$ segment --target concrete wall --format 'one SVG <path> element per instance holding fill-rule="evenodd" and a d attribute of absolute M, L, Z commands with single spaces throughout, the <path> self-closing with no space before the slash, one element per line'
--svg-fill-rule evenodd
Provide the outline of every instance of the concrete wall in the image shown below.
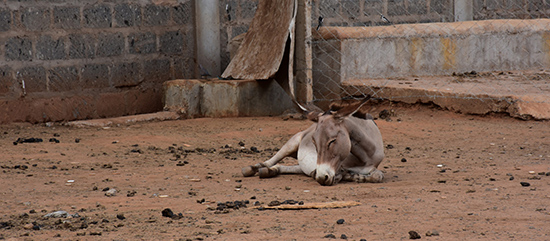
<path fill-rule="evenodd" d="M 325 97 L 335 97 L 339 95 L 331 85 L 344 83 L 349 80 L 417 76 L 449 75 L 453 73 L 492 71 L 525 70 L 550 67 L 550 19 L 538 19 L 536 20 L 494 20 L 448 23 L 438 23 L 369 27 L 334 27 L 322 29 L 316 37 L 327 41 L 318 41 L 313 47 L 314 59 L 314 88 Z"/>
<path fill-rule="evenodd" d="M 162 83 L 169 79 L 195 77 L 194 53 L 195 49 L 193 0 L 155 0 L 123 1 L 71 0 L 67 1 L 51 0 L 0 0 L 0 123 L 11 121 L 43 122 L 116 116 L 162 110 Z"/>
<path fill-rule="evenodd" d="M 158 111 L 162 109 L 162 83 L 167 80 L 199 77 L 196 65 L 195 20 L 195 0 L 0 0 L 0 123 L 16 121 L 42 122 L 107 117 Z M 473 19 L 502 18 L 526 18 L 549 17 L 550 4 L 543 1 L 509 0 L 312 0 L 312 25 L 316 28 L 318 16 L 325 16 L 325 26 L 374 26 L 383 25 L 378 14 L 384 14 L 395 23 L 448 22 L 455 19 L 453 6 L 456 1 L 472 1 Z M 259 0 L 220 0 L 221 70 L 225 69 L 230 60 L 229 39 L 246 32 L 255 13 Z M 331 88 L 330 83 L 323 84 L 321 80 L 317 85 L 327 89 Z"/>

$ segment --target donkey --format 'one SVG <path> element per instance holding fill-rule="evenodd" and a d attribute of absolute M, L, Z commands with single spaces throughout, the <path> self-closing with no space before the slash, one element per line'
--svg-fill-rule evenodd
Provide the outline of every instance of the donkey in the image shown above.
<path fill-rule="evenodd" d="M 271 158 L 264 162 L 242 168 L 242 176 L 249 177 L 258 173 L 260 178 L 274 177 L 280 174 L 303 174 L 313 177 L 320 185 L 333 185 L 341 181 L 370 182 L 375 183 L 382 182 L 384 174 L 377 168 L 384 158 L 384 150 L 382 136 L 371 115 L 358 111 L 368 101 L 368 97 L 359 103 L 345 105 L 331 104 L 331 110 L 324 112 L 307 110 L 308 119 L 314 122 L 309 128 L 296 134 Z M 298 165 L 290 166 L 276 164 L 288 155 L 298 159 Z"/>

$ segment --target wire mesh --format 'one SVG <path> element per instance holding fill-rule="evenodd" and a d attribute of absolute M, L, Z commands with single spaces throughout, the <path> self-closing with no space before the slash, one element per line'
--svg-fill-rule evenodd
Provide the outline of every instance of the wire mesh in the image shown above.
<path fill-rule="evenodd" d="M 550 14 L 550 2 L 529 0 L 340 0 L 312 0 L 312 28 L 314 32 L 313 49 L 313 78 L 314 102 L 332 101 L 350 96 L 369 95 L 392 99 L 405 99 L 409 102 L 439 98 L 475 99 L 479 101 L 494 100 L 509 104 L 520 99 L 525 102 L 550 103 L 550 51 L 550 22 L 545 20 Z"/>

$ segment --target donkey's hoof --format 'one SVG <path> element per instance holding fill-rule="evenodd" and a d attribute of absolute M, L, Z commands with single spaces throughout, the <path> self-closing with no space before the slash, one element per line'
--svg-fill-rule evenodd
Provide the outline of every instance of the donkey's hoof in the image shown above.
<path fill-rule="evenodd" d="M 258 172 L 260 178 L 269 178 L 274 177 L 278 175 L 278 171 L 276 169 L 272 169 L 267 167 L 263 167 L 259 169 Z"/>
<path fill-rule="evenodd" d="M 248 166 L 243 168 L 241 169 L 243 170 L 241 170 L 244 177 L 250 177 L 255 175 L 258 170 L 256 170 L 258 169 L 252 166 Z"/>
<path fill-rule="evenodd" d="M 379 183 L 383 182 L 384 176 L 383 172 L 380 171 L 380 170 L 377 170 L 373 171 L 370 175 L 371 180 L 372 180 L 371 182 L 375 183 Z"/>

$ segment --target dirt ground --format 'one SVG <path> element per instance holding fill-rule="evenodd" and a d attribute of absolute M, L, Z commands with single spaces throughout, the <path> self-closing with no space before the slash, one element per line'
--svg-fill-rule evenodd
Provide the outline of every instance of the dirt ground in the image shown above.
<path fill-rule="evenodd" d="M 385 182 L 377 184 L 343 182 L 333 186 L 322 186 L 308 176 L 287 175 L 269 179 L 245 178 L 240 174 L 241 167 L 266 160 L 294 134 L 310 125 L 310 121 L 272 117 L 250 118 L 198 119 L 141 123 L 104 128 L 75 128 L 59 124 L 49 125 L 12 124 L 0 127 L 1 168 L 0 203 L 0 239 L 11 240 L 314 240 L 344 239 L 353 240 L 406 240 L 411 238 L 410 231 L 416 231 L 423 240 L 550 240 L 550 123 L 546 121 L 523 121 L 500 115 L 478 116 L 456 114 L 427 106 L 392 106 L 381 104 L 370 108 L 376 117 L 384 108 L 392 113 L 391 121 L 379 119 L 377 123 L 384 138 L 386 158 L 379 168 L 385 173 Z M 254 205 L 286 200 L 307 203 L 319 202 L 352 201 L 361 202 L 358 206 L 330 209 L 282 210 L 257 210 Z M 43 142 L 26 143 L 17 138 L 41 138 Z M 57 217 L 44 217 L 57 211 L 66 211 Z M 296 161 L 288 158 L 284 163 L 291 164 Z"/>

